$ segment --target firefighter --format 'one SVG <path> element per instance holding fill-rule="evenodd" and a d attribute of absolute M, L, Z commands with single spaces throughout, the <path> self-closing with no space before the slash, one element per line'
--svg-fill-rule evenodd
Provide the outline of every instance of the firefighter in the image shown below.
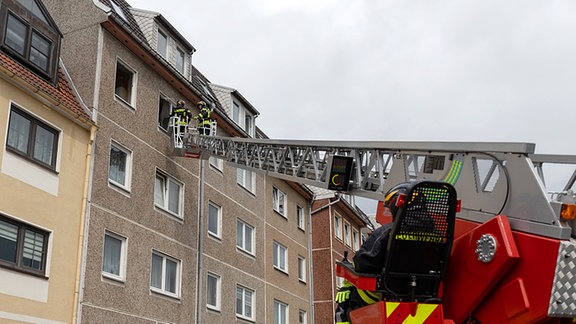
<path fill-rule="evenodd" d="M 355 254 L 353 258 L 354 268 L 357 273 L 379 274 L 382 272 L 386 258 L 386 250 L 393 223 L 392 221 L 378 228 L 372 233 Z M 349 313 L 354 309 L 373 304 L 379 301 L 381 297 L 380 293 L 359 289 L 345 279 L 343 285 L 338 291 L 336 295 L 337 308 L 335 315 L 335 324 L 350 324 L 349 317 Z M 396 203 L 399 196 L 406 193 L 408 183 L 402 183 L 390 189 L 386 195 L 383 203 L 385 216 L 390 216 L 394 219 L 399 208 Z"/>
<path fill-rule="evenodd" d="M 210 135 L 211 125 L 211 111 L 207 106 L 207 104 L 203 101 L 201 101 L 197 103 L 198 108 L 200 111 L 198 115 L 194 116 L 195 117 L 193 118 L 198 120 L 198 125 L 199 133 L 202 135 Z"/>
<path fill-rule="evenodd" d="M 186 108 L 184 102 L 180 100 L 179 99 L 176 103 L 176 107 L 172 110 L 170 117 L 176 116 L 180 118 L 178 124 L 179 125 L 174 125 L 174 127 L 178 126 L 179 128 L 179 132 L 182 134 L 186 132 L 187 130 L 188 124 L 190 120 L 191 113 L 190 109 Z"/>

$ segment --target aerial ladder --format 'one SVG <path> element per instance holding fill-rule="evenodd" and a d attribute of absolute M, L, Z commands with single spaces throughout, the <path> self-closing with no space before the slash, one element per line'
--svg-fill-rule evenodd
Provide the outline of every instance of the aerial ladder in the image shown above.
<path fill-rule="evenodd" d="M 576 316 L 576 225 L 576 196 L 574 189 L 576 178 L 576 155 L 535 154 L 535 144 L 516 142 L 436 142 L 281 140 L 210 136 L 189 132 L 182 135 L 182 146 L 174 141 L 174 155 L 199 158 L 217 157 L 236 167 L 263 173 L 281 179 L 342 192 L 379 201 L 377 216 L 380 220 L 383 196 L 394 184 L 414 180 L 448 183 L 455 188 L 458 198 L 458 209 L 449 261 L 436 304 L 437 308 L 432 312 L 420 301 L 381 302 L 378 306 L 357 312 L 364 323 L 571 323 Z M 339 263 L 336 274 L 364 287 L 377 287 L 379 279 L 355 273 Z M 551 185 L 558 189 L 554 191 L 545 189 Z"/>

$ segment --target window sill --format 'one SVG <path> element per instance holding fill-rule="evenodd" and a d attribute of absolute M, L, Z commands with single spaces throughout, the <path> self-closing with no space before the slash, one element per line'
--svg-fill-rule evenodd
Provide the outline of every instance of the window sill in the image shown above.
<path fill-rule="evenodd" d="M 124 287 L 125 283 L 125 279 L 120 277 L 114 276 L 114 275 L 103 272 L 101 273 L 102 277 L 102 280 L 109 283 L 120 286 Z"/>
<path fill-rule="evenodd" d="M 276 266 L 274 266 L 274 269 L 286 275 L 287 276 L 289 276 L 289 273 L 287 271 L 280 268 Z"/>
<path fill-rule="evenodd" d="M 255 323 L 255 319 L 254 318 L 250 318 L 239 314 L 236 314 L 236 318 L 239 320 L 247 321 Z"/>
<path fill-rule="evenodd" d="M 120 193 L 129 198 L 131 197 L 131 193 L 129 188 L 126 188 L 120 184 L 117 183 L 109 179 L 108 178 L 108 183 L 109 187 Z"/>
<path fill-rule="evenodd" d="M 150 291 L 151 295 L 154 295 L 158 297 L 164 298 L 171 301 L 175 302 L 180 303 L 180 296 L 170 293 L 151 287 L 150 286 Z"/>
<path fill-rule="evenodd" d="M 155 204 L 154 206 L 157 211 L 174 220 L 179 222 L 179 223 L 183 224 L 183 216 L 180 216 L 165 209 Z"/>
<path fill-rule="evenodd" d="M 255 257 L 256 257 L 254 253 L 248 251 L 241 248 L 237 246 L 236 245 L 236 250 L 244 255 L 245 255 L 251 258 L 255 259 Z"/>
<path fill-rule="evenodd" d="M 4 263 L 0 261 L 0 267 L 17 272 L 33 276 L 42 279 L 48 280 L 50 278 L 43 273 L 37 272 L 33 270 L 29 270 L 24 268 L 19 267 L 15 265 Z"/>
<path fill-rule="evenodd" d="M 137 111 L 136 110 L 136 108 L 131 104 L 124 99 L 119 96 L 116 94 L 114 94 L 115 99 L 119 102 L 124 106 L 128 108 L 133 112 Z"/>
<path fill-rule="evenodd" d="M 283 218 L 287 220 L 288 220 L 287 216 L 284 214 L 280 212 L 275 209 L 273 209 L 274 212 Z"/>

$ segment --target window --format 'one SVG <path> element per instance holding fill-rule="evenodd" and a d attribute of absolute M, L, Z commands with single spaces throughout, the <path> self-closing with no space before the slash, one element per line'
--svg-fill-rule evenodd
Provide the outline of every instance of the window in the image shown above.
<path fill-rule="evenodd" d="M 32 13 L 44 23 L 40 23 L 37 19 L 27 20 L 21 16 L 17 16 L 10 10 L 5 11 L 1 15 L 7 21 L 2 21 L 0 25 L 5 26 L 3 47 L 5 48 L 18 59 L 43 75 L 53 79 L 55 75 L 54 71 L 57 64 L 57 56 L 60 38 L 55 29 L 54 30 L 46 28 L 47 22 L 46 18 L 36 3 L 33 2 L 34 6 L 27 5 L 27 10 L 33 9 Z"/>
<path fill-rule="evenodd" d="M 288 305 L 280 301 L 276 300 L 274 300 L 274 324 L 284 324 L 288 323 Z"/>
<path fill-rule="evenodd" d="M 220 276 L 210 273 L 208 273 L 207 278 L 207 307 L 216 310 L 220 310 L 220 305 L 221 299 L 220 295 L 221 287 L 221 281 Z"/>
<path fill-rule="evenodd" d="M 254 136 L 253 117 L 244 107 L 240 106 L 240 104 L 233 100 L 232 111 L 232 117 L 233 121 L 243 129 L 249 136 Z"/>
<path fill-rule="evenodd" d="M 344 240 L 346 245 L 351 246 L 350 224 L 348 222 L 344 222 Z"/>
<path fill-rule="evenodd" d="M 116 69 L 115 90 L 115 96 L 131 106 L 135 105 L 134 104 L 136 79 L 136 73 L 131 69 L 124 64 L 119 61 L 118 60 Z"/>
<path fill-rule="evenodd" d="M 306 260 L 303 256 L 299 256 L 298 259 L 298 277 L 300 281 L 305 282 L 306 282 Z"/>
<path fill-rule="evenodd" d="M 111 0 L 110 3 L 115 13 L 119 15 L 124 21 L 127 21 L 127 19 L 123 11 L 119 5 L 113 0 Z"/>
<path fill-rule="evenodd" d="M 57 152 L 59 133 L 58 131 L 39 120 L 19 109 L 12 105 L 10 117 L 7 141 L 7 148 L 12 151 L 33 161 L 54 170 L 56 170 Z"/>
<path fill-rule="evenodd" d="M 255 186 L 254 184 L 255 180 L 255 176 L 254 172 L 238 168 L 237 171 L 237 183 L 243 187 L 244 188 L 253 193 L 255 190 Z"/>
<path fill-rule="evenodd" d="M 359 250 L 360 246 L 359 239 L 359 233 L 354 228 L 353 231 L 353 247 L 354 251 L 355 251 Z"/>
<path fill-rule="evenodd" d="M 251 226 L 237 218 L 237 242 L 236 244 L 239 249 L 250 254 L 254 254 L 254 227 Z"/>
<path fill-rule="evenodd" d="M 277 212 L 283 216 L 286 217 L 286 196 L 284 192 L 275 187 L 272 188 L 273 200 L 273 210 Z"/>
<path fill-rule="evenodd" d="M 161 97 L 160 98 L 159 102 L 158 119 L 158 125 L 163 131 L 167 132 L 169 124 L 171 111 L 172 111 L 172 103 L 166 99 Z"/>
<path fill-rule="evenodd" d="M 253 309 L 254 305 L 254 291 L 243 286 L 237 285 L 236 288 L 236 315 L 240 317 L 252 320 L 254 319 Z"/>
<path fill-rule="evenodd" d="M 178 217 L 182 218 L 183 190 L 183 185 L 179 182 L 157 171 L 155 181 L 155 188 L 154 197 L 156 206 Z"/>
<path fill-rule="evenodd" d="M 175 65 L 177 69 L 177 70 L 183 74 L 184 72 L 185 53 L 179 48 L 176 48 L 176 60 Z"/>
<path fill-rule="evenodd" d="M 221 237 L 220 231 L 221 233 L 221 207 L 211 202 L 209 202 L 208 207 L 208 234 L 216 237 L 219 238 Z"/>
<path fill-rule="evenodd" d="M 223 169 L 223 160 L 219 158 L 212 156 L 210 156 L 209 159 L 209 165 L 213 167 L 220 171 L 224 170 Z"/>
<path fill-rule="evenodd" d="M 284 272 L 287 272 L 287 248 L 279 243 L 275 241 L 273 243 L 273 262 L 274 268 L 275 268 Z"/>
<path fill-rule="evenodd" d="M 107 277 L 120 280 L 124 280 L 125 276 L 126 244 L 126 240 L 125 238 L 109 232 L 106 232 L 104 238 L 103 262 L 102 267 L 102 274 Z"/>
<path fill-rule="evenodd" d="M 132 153 L 128 150 L 113 142 L 112 142 L 110 151 L 109 172 L 109 180 L 111 183 L 129 191 L 130 190 L 131 168 Z"/>
<path fill-rule="evenodd" d="M 35 273 L 45 274 L 46 259 L 48 240 L 48 233 L 32 226 L 0 215 L 0 264 L 6 266 Z"/>
<path fill-rule="evenodd" d="M 307 322 L 307 312 L 304 310 L 299 310 L 299 317 L 298 324 L 306 324 Z"/>
<path fill-rule="evenodd" d="M 334 227 L 335 235 L 338 239 L 342 239 L 342 230 L 341 228 L 342 224 L 342 219 L 339 215 L 335 215 L 334 220 Z"/>
<path fill-rule="evenodd" d="M 167 50 L 168 38 L 162 31 L 158 30 L 157 41 L 157 50 L 160 55 L 165 58 L 167 57 Z"/>
<path fill-rule="evenodd" d="M 155 251 L 152 253 L 151 276 L 150 286 L 153 291 L 169 295 L 175 297 L 179 297 L 180 273 L 180 261 L 177 260 Z"/>
<path fill-rule="evenodd" d="M 304 230 L 305 228 L 304 214 L 304 210 L 302 207 L 298 206 L 297 205 L 296 212 L 297 224 L 298 228 Z"/>

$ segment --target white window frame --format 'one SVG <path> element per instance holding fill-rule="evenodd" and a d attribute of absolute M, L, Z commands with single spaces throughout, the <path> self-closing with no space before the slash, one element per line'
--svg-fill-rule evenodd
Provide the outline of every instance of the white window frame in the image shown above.
<path fill-rule="evenodd" d="M 241 105 L 234 99 L 232 103 L 231 114 L 232 120 L 246 132 L 249 136 L 254 137 L 254 118 L 252 114 L 248 112 L 246 108 Z"/>
<path fill-rule="evenodd" d="M 168 57 L 169 37 L 165 32 L 160 29 L 157 29 L 157 44 L 156 49 L 158 53 L 159 54 L 166 59 Z M 165 39 L 164 49 L 160 47 L 160 36 Z"/>
<path fill-rule="evenodd" d="M 170 115 L 174 106 L 174 104 L 170 99 L 165 96 L 161 94 L 159 98 L 158 109 L 158 128 L 162 130 L 163 132 L 168 133 L 169 127 L 169 121 Z M 168 108 L 168 110 L 167 114 L 165 113 L 163 117 L 167 118 L 166 127 L 165 129 L 163 125 L 162 124 L 162 120 L 160 119 L 162 111 L 163 108 Z M 168 105 L 167 107 L 163 107 L 162 102 Z"/>
<path fill-rule="evenodd" d="M 150 273 L 150 287 L 151 291 L 179 299 L 181 290 L 180 286 L 181 282 L 181 261 L 177 259 L 155 250 L 153 250 L 152 253 Z M 176 270 L 175 279 L 176 280 L 175 287 L 175 292 L 167 291 L 166 282 L 166 267 L 167 261 L 175 262 L 176 266 Z M 152 285 L 152 271 L 154 259 L 153 256 L 155 255 L 162 258 L 161 281 L 161 287 L 156 287 Z"/>
<path fill-rule="evenodd" d="M 281 324 L 285 324 L 289 323 L 289 305 L 285 303 L 275 299 L 274 302 L 274 323 Z"/>
<path fill-rule="evenodd" d="M 102 258 L 102 276 L 108 278 L 120 281 L 124 281 L 126 274 L 126 264 L 127 238 L 122 236 L 106 230 L 104 236 Z M 107 271 L 104 268 L 106 256 L 106 251 L 105 247 L 106 243 L 106 238 L 108 237 L 121 241 L 119 260 L 118 259 L 119 265 L 119 273 L 117 274 Z"/>
<path fill-rule="evenodd" d="M 207 230 L 209 235 L 219 239 L 221 239 L 221 235 L 222 229 L 221 230 L 222 220 L 222 207 L 210 201 L 208 205 Z M 215 218 L 216 223 L 216 232 L 212 231 L 210 226 L 212 221 L 213 221 L 213 216 L 217 217 Z M 216 214 L 217 215 L 212 215 L 211 213 L 211 208 L 213 208 L 212 210 L 215 210 Z"/>
<path fill-rule="evenodd" d="M 131 189 L 132 160 L 132 151 L 113 140 L 112 139 L 110 147 L 109 170 L 108 178 L 108 182 L 129 192 Z M 115 149 L 120 151 L 126 155 L 124 175 L 124 183 L 119 182 L 111 178 L 112 165 L 112 150 Z"/>
<path fill-rule="evenodd" d="M 351 226 L 349 222 L 345 221 L 344 222 L 344 242 L 347 246 L 351 246 Z"/>
<path fill-rule="evenodd" d="M 154 203 L 156 207 L 168 213 L 181 219 L 183 218 L 184 194 L 184 184 L 177 180 L 158 170 L 156 172 L 154 187 Z M 170 210 L 169 202 L 171 197 L 170 189 L 173 185 L 179 187 L 178 198 L 178 211 L 176 212 Z M 158 189 L 162 190 L 162 203 L 164 204 L 159 204 L 157 200 L 157 191 Z M 157 180 L 159 177 L 165 179 L 161 184 L 163 188 L 157 188 Z"/>
<path fill-rule="evenodd" d="M 237 169 L 237 184 L 249 191 L 250 193 L 254 193 L 255 191 L 255 172 L 238 168 Z M 250 179 L 249 181 L 246 179 Z"/>
<path fill-rule="evenodd" d="M 120 65 L 129 72 L 131 72 L 132 77 L 130 87 L 130 89 L 126 89 L 130 92 L 126 95 L 130 98 L 125 98 L 117 93 L 116 89 L 114 90 L 115 98 L 128 105 L 131 107 L 135 107 L 136 97 L 137 86 L 138 74 L 135 69 L 131 67 L 126 63 L 118 58 L 116 62 L 115 76 L 114 80 L 115 84 L 118 77 L 118 65 Z"/>
<path fill-rule="evenodd" d="M 283 272 L 288 273 L 288 248 L 285 246 L 276 241 L 273 241 L 273 264 L 274 268 L 278 270 Z"/>
<path fill-rule="evenodd" d="M 239 313 L 237 306 L 235 308 L 236 316 L 247 320 L 254 321 L 255 319 L 255 291 L 239 284 L 236 284 L 236 305 L 238 305 L 238 301 L 239 293 L 241 294 L 241 302 L 242 308 Z M 247 312 L 249 306 L 249 315 Z"/>
<path fill-rule="evenodd" d="M 305 230 L 305 223 L 304 218 L 305 220 L 304 213 L 304 208 L 298 205 L 296 206 L 297 222 L 297 227 L 302 230 Z"/>
<path fill-rule="evenodd" d="M 236 226 L 237 230 L 236 237 L 236 247 L 243 252 L 247 253 L 251 255 L 255 255 L 255 228 L 251 225 L 245 222 L 238 218 L 237 219 L 237 224 Z M 250 243 L 250 249 L 246 249 L 246 241 L 247 243 L 246 234 L 247 230 L 250 230 L 251 234 Z M 242 232 L 242 240 L 243 241 L 239 242 L 238 237 L 239 233 L 238 232 L 240 229 Z"/>
<path fill-rule="evenodd" d="M 306 258 L 303 256 L 299 255 L 298 258 L 298 278 L 300 281 L 305 283 L 307 281 L 307 277 L 306 268 L 307 270 L 306 262 Z"/>
<path fill-rule="evenodd" d="M 340 215 L 336 214 L 335 213 L 334 220 L 334 225 L 335 237 L 341 240 L 342 240 L 342 218 Z"/>
<path fill-rule="evenodd" d="M 221 277 L 218 275 L 210 272 L 209 271 L 207 275 L 206 288 L 206 307 L 213 310 L 220 311 L 221 309 Z M 215 304 L 211 304 L 209 298 L 208 299 L 210 292 L 209 288 L 213 288 L 215 290 L 212 292 L 215 296 Z M 211 278 L 215 280 L 215 285 L 216 286 L 212 287 L 209 285 L 209 279 Z"/>
<path fill-rule="evenodd" d="M 221 172 L 223 171 L 223 160 L 214 156 L 210 156 L 209 159 L 209 165 Z"/>
<path fill-rule="evenodd" d="M 184 75 L 186 64 L 186 54 L 180 47 L 176 46 L 175 57 L 174 65 L 179 72 L 183 75 Z M 181 62 L 179 61 L 181 58 Z"/>
<path fill-rule="evenodd" d="M 353 237 L 352 235 L 353 247 L 354 251 L 355 251 L 359 250 L 360 246 L 360 234 L 357 230 L 353 228 L 352 233 Z"/>
<path fill-rule="evenodd" d="M 272 204 L 273 206 L 273 210 L 284 217 L 285 218 L 287 218 L 287 196 L 284 192 L 277 188 L 278 187 L 273 186 L 272 191 L 272 196 L 273 200 Z"/>
<path fill-rule="evenodd" d="M 307 312 L 304 310 L 300 309 L 299 312 L 299 316 L 298 323 L 301 324 L 307 324 Z"/>

